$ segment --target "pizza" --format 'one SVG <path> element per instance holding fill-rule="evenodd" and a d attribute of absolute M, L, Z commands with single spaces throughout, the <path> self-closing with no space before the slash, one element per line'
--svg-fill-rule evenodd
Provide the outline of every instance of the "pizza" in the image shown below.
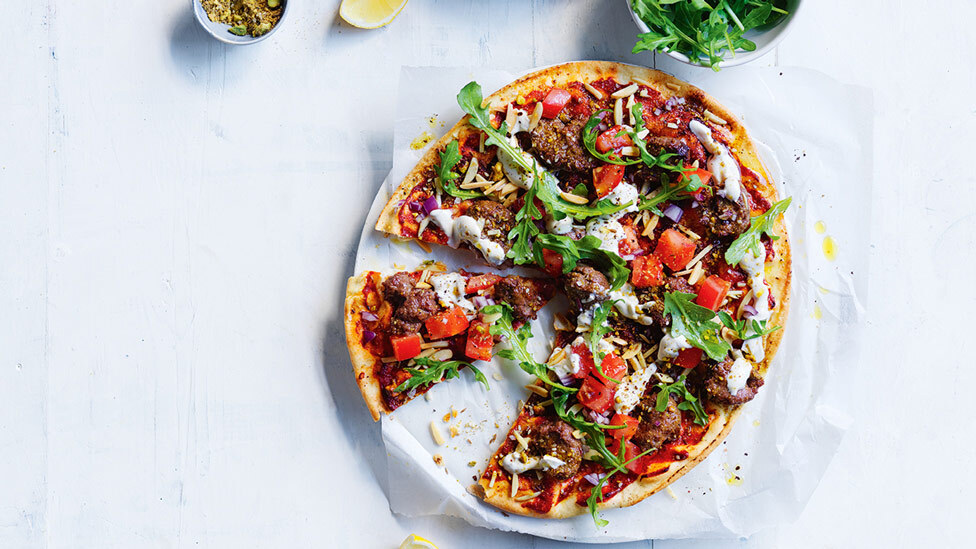
<path fill-rule="evenodd" d="M 348 280 L 344 312 L 348 346 L 358 385 L 374 419 L 391 412 L 442 381 L 458 377 L 463 369 L 470 369 L 476 379 L 487 387 L 487 380 L 472 361 L 492 359 L 495 340 L 489 329 L 496 322 L 491 309 L 503 307 L 510 312 L 512 330 L 520 328 L 542 308 L 555 293 L 552 281 L 511 275 L 503 276 L 492 273 L 448 272 L 443 264 L 432 261 L 414 271 L 397 271 L 386 276 L 376 271 L 367 271 Z"/>
<path fill-rule="evenodd" d="M 393 192 L 375 228 L 397 238 L 470 250 L 481 262 L 502 272 L 513 265 L 537 269 L 540 278 L 518 280 L 539 295 L 529 313 L 505 286 L 507 277 L 494 273 L 491 286 L 468 281 L 490 275 L 459 272 L 455 294 L 475 306 L 469 309 L 438 299 L 436 316 L 450 309 L 469 330 L 441 338 L 420 326 L 412 304 L 387 288 L 409 279 L 414 290 L 430 278 L 424 270 L 384 277 L 368 272 L 350 280 L 346 308 L 347 341 L 363 394 L 376 419 L 428 388 L 442 370 L 458 376 L 459 359 L 490 360 L 496 355 L 514 361 L 536 378 L 509 433 L 498 445 L 471 492 L 504 511 L 536 517 L 562 518 L 590 512 L 598 522 L 600 509 L 632 505 L 662 489 L 700 462 L 727 436 L 743 406 L 757 395 L 782 337 L 789 307 L 790 247 L 782 216 L 791 200 L 781 198 L 743 125 L 714 99 L 698 88 L 655 70 L 609 62 L 575 62 L 533 72 L 485 98 L 474 81 L 463 88 L 456 98 L 466 116 L 437 141 Z M 525 347 L 532 331 L 527 321 L 542 307 L 556 307 L 550 357 L 539 363 Z M 396 355 L 394 340 L 404 334 L 420 335 L 413 364 Z M 468 352 L 475 325 L 475 350 Z M 546 305 L 555 293 L 566 297 Z"/>

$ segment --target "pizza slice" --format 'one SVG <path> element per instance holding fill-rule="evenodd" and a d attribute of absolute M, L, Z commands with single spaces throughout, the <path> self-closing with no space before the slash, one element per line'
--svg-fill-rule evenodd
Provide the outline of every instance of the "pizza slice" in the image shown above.
<path fill-rule="evenodd" d="M 519 327 L 531 320 L 553 295 L 554 287 L 549 281 L 512 275 L 504 276 L 490 273 L 448 272 L 441 263 L 429 262 L 420 269 L 410 272 L 397 272 L 387 276 L 375 271 L 368 271 L 351 278 L 348 283 L 345 304 L 345 324 L 347 344 L 357 381 L 374 420 L 378 420 L 381 413 L 389 413 L 446 379 L 458 377 L 461 370 L 468 369 L 486 388 L 489 382 L 475 365 L 475 361 L 490 361 L 495 340 L 489 331 L 492 318 L 482 312 L 496 303 L 503 303 L 513 311 L 514 325 Z"/>

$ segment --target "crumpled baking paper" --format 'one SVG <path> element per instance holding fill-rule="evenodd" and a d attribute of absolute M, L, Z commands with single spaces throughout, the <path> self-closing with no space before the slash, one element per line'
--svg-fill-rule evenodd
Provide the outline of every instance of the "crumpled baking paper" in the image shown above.
<path fill-rule="evenodd" d="M 791 309 L 783 341 L 759 396 L 747 405 L 727 440 L 701 464 L 661 492 L 630 508 L 603 511 L 610 525 L 599 529 L 588 514 L 566 520 L 544 520 L 504 514 L 467 492 L 516 416 L 529 376 L 512 363 L 496 358 L 493 364 L 478 363 L 492 386 L 488 392 L 465 370 L 459 379 L 444 382 L 382 420 L 383 439 L 388 453 L 390 506 L 394 512 L 409 516 L 444 514 L 459 517 L 474 525 L 558 539 L 602 543 L 660 538 L 747 536 L 763 528 L 793 520 L 801 512 L 833 456 L 850 421 L 845 378 L 858 364 L 867 289 L 872 147 L 872 98 L 869 90 L 840 83 L 812 70 L 777 67 L 733 70 L 692 81 L 737 114 L 760 145 L 761 156 L 785 195 L 794 197 L 786 217 L 794 256 Z M 391 191 L 422 156 L 428 137 L 432 143 L 461 117 L 454 95 L 467 81 L 478 80 L 487 94 L 515 79 L 512 73 L 482 69 L 404 68 L 401 74 L 394 142 L 394 165 L 368 215 L 359 247 L 356 270 L 413 269 L 433 256 L 451 267 L 490 272 L 473 253 L 436 247 L 432 256 L 415 244 L 387 239 L 372 228 Z M 539 361 L 548 357 L 552 314 L 546 310 L 533 325 L 532 348 Z M 441 447 L 435 443 L 431 430 L 436 428 L 448 442 Z M 834 261 L 824 252 L 828 238 L 837 251 Z"/>

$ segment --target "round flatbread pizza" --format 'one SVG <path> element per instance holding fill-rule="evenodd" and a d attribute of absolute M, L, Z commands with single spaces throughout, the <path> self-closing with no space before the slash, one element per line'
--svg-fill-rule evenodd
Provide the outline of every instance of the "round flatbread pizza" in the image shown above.
<path fill-rule="evenodd" d="M 703 460 L 729 433 L 742 406 L 757 396 L 782 336 L 789 306 L 790 246 L 781 216 L 791 202 L 781 198 L 743 125 L 713 98 L 697 88 L 659 71 L 611 62 L 575 62 L 535 71 L 485 98 L 478 83 L 467 84 L 456 97 L 466 116 L 437 141 L 396 189 L 378 219 L 376 230 L 424 244 L 468 249 L 489 267 L 531 267 L 539 271 L 536 279 L 496 275 L 437 272 L 437 288 L 428 267 L 392 275 L 365 273 L 350 280 L 346 305 L 347 340 L 359 384 L 375 419 L 458 372 L 498 355 L 537 377 L 507 437 L 501 440 L 472 491 L 503 511 L 538 517 L 563 518 L 600 509 L 630 506 L 662 489 Z M 537 363 L 525 347 L 531 333 L 527 321 L 542 307 L 557 307 L 549 360 Z M 567 298 L 549 301 L 555 292 Z"/>

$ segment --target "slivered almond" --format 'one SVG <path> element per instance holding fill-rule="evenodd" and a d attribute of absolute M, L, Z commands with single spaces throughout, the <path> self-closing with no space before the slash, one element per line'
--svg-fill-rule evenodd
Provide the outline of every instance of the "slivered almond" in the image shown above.
<path fill-rule="evenodd" d="M 639 93 L 637 94 L 641 97 L 645 98 L 649 98 L 650 96 L 650 94 L 646 91 L 648 90 L 641 89 Z"/>
<path fill-rule="evenodd" d="M 712 250 L 713 246 L 712 244 L 709 244 L 698 253 L 684 268 L 689 269 L 699 262 Z"/>
<path fill-rule="evenodd" d="M 627 98 L 627 101 L 625 105 L 625 109 L 631 125 L 636 125 L 636 118 L 633 113 L 632 108 L 635 103 L 635 100 L 633 94 Z"/>
<path fill-rule="evenodd" d="M 479 164 L 477 158 L 473 157 L 470 161 L 464 177 L 461 184 L 466 184 L 470 183 L 474 180 L 475 176 L 478 172 Z"/>
<path fill-rule="evenodd" d="M 624 360 L 628 360 L 636 356 L 639 352 L 639 346 L 630 346 L 623 354 L 620 358 Z"/>
<path fill-rule="evenodd" d="M 614 104 L 614 120 L 616 125 L 623 125 L 623 104 L 622 99 L 617 98 Z"/>
<path fill-rule="evenodd" d="M 582 409 L 582 405 L 577 403 L 577 404 L 572 405 L 569 409 L 569 413 L 574 414 L 575 414 L 579 413 Z"/>
<path fill-rule="evenodd" d="M 620 154 L 623 156 L 639 156 L 640 152 L 638 148 L 633 146 L 625 146 L 620 149 Z"/>
<path fill-rule="evenodd" d="M 504 199 L 503 204 L 504 206 L 508 207 L 510 206 L 514 203 L 517 198 L 517 193 L 511 193 Z"/>
<path fill-rule="evenodd" d="M 558 331 L 570 331 L 573 326 L 568 320 L 565 315 L 561 313 L 557 313 L 554 317 L 553 322 L 554 329 Z"/>
<path fill-rule="evenodd" d="M 638 77 L 632 77 L 631 80 L 632 82 L 648 88 L 653 88 L 654 86 L 646 80 Z"/>
<path fill-rule="evenodd" d="M 536 105 L 533 111 L 530 115 L 529 120 L 529 129 L 534 130 L 538 125 L 541 119 L 543 110 L 543 105 L 541 101 L 536 103 Z"/>
<path fill-rule="evenodd" d="M 420 223 L 418 227 L 418 238 L 421 236 L 429 223 L 431 218 L 429 217 L 425 217 Z"/>
<path fill-rule="evenodd" d="M 433 354 L 432 359 L 440 361 L 445 361 L 450 359 L 453 355 L 453 351 L 446 349 L 442 349 L 444 350 L 439 350 Z"/>
<path fill-rule="evenodd" d="M 574 431 L 573 429 L 572 435 L 573 437 L 579 440 L 583 440 L 585 438 L 585 434 L 581 431 L 579 429 L 575 429 Z"/>
<path fill-rule="evenodd" d="M 476 174 L 475 177 L 475 181 L 480 182 L 489 182 L 489 180 L 488 180 L 481 175 L 480 174 Z"/>
<path fill-rule="evenodd" d="M 443 446 L 446 442 L 446 441 L 441 433 L 439 428 L 435 421 L 430 421 L 430 429 L 432 437 L 435 442 L 439 446 Z"/>
<path fill-rule="evenodd" d="M 524 450 L 528 448 L 528 439 L 522 436 L 520 432 L 516 431 L 512 433 L 514 437 L 518 442 L 519 446 L 518 447 L 519 450 Z"/>
<path fill-rule="evenodd" d="M 707 109 L 703 112 L 706 119 L 720 125 L 726 125 L 727 121 L 719 117 Z"/>
<path fill-rule="evenodd" d="M 508 130 L 510 132 L 516 123 L 517 119 L 517 114 L 514 108 L 509 104 L 506 111 L 506 116 L 505 120 Z"/>
<path fill-rule="evenodd" d="M 627 341 L 615 336 L 610 336 L 605 338 L 609 342 L 618 346 L 622 346 L 627 345 Z"/>
<path fill-rule="evenodd" d="M 549 359 L 548 358 L 547 364 L 551 365 L 556 364 L 560 362 L 565 358 L 566 354 L 565 348 L 561 347 L 557 347 L 553 352 Z"/>
<path fill-rule="evenodd" d="M 529 390 L 529 391 L 534 393 L 539 396 L 544 397 L 548 396 L 548 391 L 543 387 L 533 384 L 525 385 L 525 389 Z"/>
<path fill-rule="evenodd" d="M 480 134 L 479 145 L 479 152 L 484 152 L 484 147 L 486 136 L 485 132 Z"/>
<path fill-rule="evenodd" d="M 697 234 L 684 226 L 678 225 L 678 228 L 693 240 L 697 241 L 701 239 L 701 237 Z"/>
<path fill-rule="evenodd" d="M 515 498 L 518 492 L 519 482 L 519 478 L 517 473 L 514 473 L 512 477 L 510 495 L 511 498 Z"/>
<path fill-rule="evenodd" d="M 688 279 L 689 284 L 693 286 L 699 282 L 703 275 L 704 270 L 700 262 L 695 264 L 695 267 L 692 272 Z"/>
<path fill-rule="evenodd" d="M 497 478 L 497 470 L 493 470 L 492 473 L 488 486 L 488 488 L 492 488 L 494 485 Z"/>
<path fill-rule="evenodd" d="M 480 181 L 476 180 L 466 183 L 460 184 L 460 188 L 469 190 L 472 189 L 484 188 L 485 187 L 492 184 L 492 182 L 485 180 Z"/>
<path fill-rule="evenodd" d="M 638 85 L 633 83 L 611 94 L 611 97 L 617 99 L 626 98 L 636 93 L 639 89 Z"/>
<path fill-rule="evenodd" d="M 667 127 L 673 129 L 678 129 L 679 126 L 676 123 L 670 122 L 666 124 Z"/>
<path fill-rule="evenodd" d="M 626 360 L 630 364 L 630 366 L 633 371 L 637 371 L 641 369 L 641 365 L 639 361 L 636 357 L 632 357 Z"/>
<path fill-rule="evenodd" d="M 600 90 L 594 87 L 588 83 L 584 83 L 583 85 L 586 90 L 598 100 L 602 100 L 606 97 L 604 93 Z"/>
<path fill-rule="evenodd" d="M 532 493 L 523 495 L 522 496 L 514 497 L 515 501 L 522 502 L 530 500 L 535 498 L 539 496 L 542 492 L 541 491 L 537 491 Z"/>
<path fill-rule="evenodd" d="M 425 342 L 421 344 L 421 349 L 440 348 L 448 347 L 449 343 L 447 340 L 441 340 L 439 341 Z"/>
<path fill-rule="evenodd" d="M 649 134 L 650 130 L 646 128 L 635 134 L 638 139 L 644 140 Z"/>
<path fill-rule="evenodd" d="M 657 225 L 659 221 L 659 216 L 653 215 L 648 222 L 645 223 L 645 228 L 643 232 L 642 231 L 642 236 L 650 236 L 653 232 Z"/>
<path fill-rule="evenodd" d="M 387 363 L 394 363 L 399 361 L 394 357 L 382 357 L 380 362 Z"/>
<path fill-rule="evenodd" d="M 434 354 L 437 350 L 437 348 L 429 348 L 421 351 L 421 353 L 416 357 L 421 358 L 427 358 Z"/>
<path fill-rule="evenodd" d="M 429 289 L 433 286 L 425 282 L 418 282 L 415 287 L 423 289 Z M 429 249 L 430 247 L 426 245 L 426 243 L 422 241 L 416 241 L 417 244 L 423 248 L 425 246 Z"/>
<path fill-rule="evenodd" d="M 743 298 L 738 308 L 737 309 L 735 317 L 738 318 L 743 318 L 744 307 L 750 304 L 753 300 L 753 292 L 751 289 Z"/>
<path fill-rule="evenodd" d="M 587 198 L 577 195 L 561 191 L 560 195 L 565 201 L 576 204 L 580 205 L 585 204 L 588 202 Z"/>
<path fill-rule="evenodd" d="M 668 82 L 664 85 L 668 88 L 674 91 L 678 91 L 682 88 L 680 86 L 672 82 Z"/>

